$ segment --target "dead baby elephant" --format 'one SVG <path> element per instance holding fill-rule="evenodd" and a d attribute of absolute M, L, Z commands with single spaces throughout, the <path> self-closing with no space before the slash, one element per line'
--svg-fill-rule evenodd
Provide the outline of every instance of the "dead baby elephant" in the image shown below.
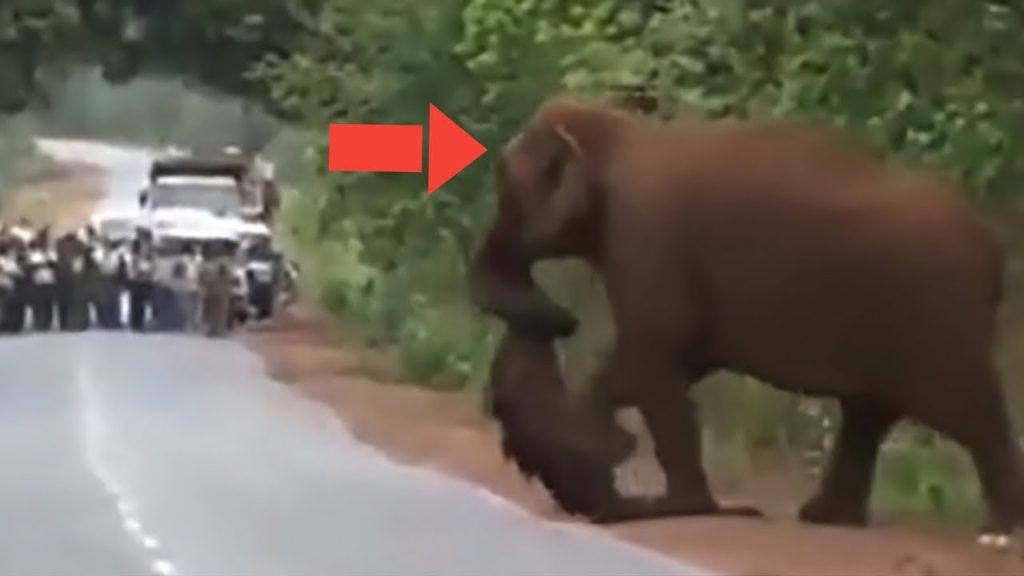
<path fill-rule="evenodd" d="M 500 342 L 491 366 L 488 406 L 489 413 L 500 425 L 502 450 L 505 457 L 511 459 L 525 476 L 538 479 L 564 511 L 584 516 L 595 522 L 622 520 L 627 513 L 634 517 L 642 517 L 656 513 L 659 502 L 644 498 L 621 498 L 615 486 L 613 467 L 627 458 L 636 445 L 626 431 L 616 425 L 603 429 L 594 427 L 584 404 L 580 406 L 571 402 L 559 365 L 554 342 L 509 331 Z M 614 508 L 615 516 L 603 515 Z"/>
<path fill-rule="evenodd" d="M 500 343 L 491 366 L 488 406 L 490 414 L 501 426 L 503 454 L 514 462 L 525 476 L 538 478 L 562 507 L 570 513 L 584 515 L 596 520 L 595 512 L 605 507 L 606 502 L 618 499 L 611 468 L 628 456 L 634 446 L 626 431 L 613 427 L 620 442 L 599 443 L 594 441 L 602 431 L 587 426 L 586 413 L 574 410 L 559 365 L 554 343 L 549 340 L 537 340 L 509 330 Z"/>
<path fill-rule="evenodd" d="M 805 522 L 863 525 L 879 445 L 895 422 L 904 417 L 925 423 L 961 443 L 972 454 L 990 507 L 990 529 L 1004 531 L 1024 522 L 1024 475 L 994 365 L 993 350 L 1002 279 L 1002 252 L 953 185 L 934 175 L 890 164 L 874 150 L 861 148 L 825 127 L 800 123 L 692 119 L 664 123 L 597 106 L 562 101 L 546 104 L 504 150 L 498 166 L 498 213 L 471 270 L 471 292 L 478 307 L 505 320 L 511 330 L 539 341 L 572 335 L 577 319 L 545 296 L 532 280 L 531 266 L 540 260 L 574 257 L 589 261 L 603 278 L 615 322 L 616 342 L 601 382 L 607 397 L 636 405 L 644 416 L 666 475 L 668 495 L 642 514 L 624 500 L 601 501 L 592 515 L 615 520 L 644 515 L 750 513 L 750 509 L 722 507 L 713 499 L 701 463 L 699 427 L 689 395 L 692 384 L 720 368 L 748 374 L 784 390 L 840 400 L 843 422 L 819 492 L 799 512 Z"/>

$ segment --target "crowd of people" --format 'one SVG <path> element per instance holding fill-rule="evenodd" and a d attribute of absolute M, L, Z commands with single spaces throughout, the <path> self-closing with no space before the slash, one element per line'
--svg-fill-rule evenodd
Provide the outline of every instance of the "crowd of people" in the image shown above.
<path fill-rule="evenodd" d="M 200 331 L 210 335 L 224 335 L 234 324 L 232 304 L 234 275 L 229 253 L 207 245 L 188 246 L 171 257 L 157 258 L 151 237 L 140 229 L 130 238 L 102 237 L 90 225 L 53 238 L 49 226 L 35 228 L 28 221 L 21 220 L 11 227 L 0 222 L 0 333 L 15 334 L 26 332 L 79 331 L 95 328 L 110 330 L 129 329 L 135 331 L 162 330 Z"/>

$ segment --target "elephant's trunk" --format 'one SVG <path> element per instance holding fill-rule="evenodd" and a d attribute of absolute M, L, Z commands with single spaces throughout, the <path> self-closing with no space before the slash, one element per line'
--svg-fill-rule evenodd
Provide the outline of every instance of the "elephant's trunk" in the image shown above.
<path fill-rule="evenodd" d="M 551 300 L 533 280 L 531 270 L 534 259 L 519 248 L 514 235 L 507 232 L 510 228 L 499 219 L 475 257 L 470 272 L 470 296 L 474 305 L 484 312 L 502 318 L 515 331 L 544 339 L 570 336 L 575 330 L 578 322 L 571 313 Z"/>

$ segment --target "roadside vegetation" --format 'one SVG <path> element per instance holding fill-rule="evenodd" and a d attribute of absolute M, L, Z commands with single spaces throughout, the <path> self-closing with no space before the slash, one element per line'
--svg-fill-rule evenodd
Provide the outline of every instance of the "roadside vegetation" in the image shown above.
<path fill-rule="evenodd" d="M 425 385 L 480 393 L 499 326 L 466 306 L 465 264 L 494 211 L 490 169 L 498 149 L 542 100 L 557 92 L 634 97 L 666 117 L 692 105 L 716 115 L 807 117 L 841 125 L 906 160 L 946 170 L 961 178 L 1009 247 L 1009 298 L 1001 359 L 1016 421 L 1024 427 L 1024 323 L 1020 186 L 1024 172 L 1024 69 L 1023 4 L 969 0 L 826 0 L 787 3 L 755 0 L 384 0 L 368 3 L 355 0 L 260 1 L 180 0 L 146 12 L 130 12 L 130 2 L 107 0 L 93 4 L 107 9 L 81 14 L 70 0 L 54 0 L 31 19 L 11 19 L 11 8 L 0 8 L 0 37 L 20 49 L 0 63 L 0 88 L 0 103 L 13 112 L 39 100 L 36 89 L 54 85 L 22 72 L 47 69 L 39 44 L 55 53 L 46 62 L 102 64 L 103 73 L 83 73 L 90 90 L 66 89 L 39 129 L 130 139 L 201 140 L 230 134 L 227 109 L 194 105 L 157 84 L 123 101 L 94 93 L 99 78 L 122 82 L 140 73 L 173 74 L 180 94 L 195 94 L 192 82 L 259 105 L 291 126 L 273 141 L 299 194 L 289 196 L 284 217 L 313 295 L 373 343 L 394 350 L 409 378 Z M 837 417 L 832 404 L 783 395 L 735 374 L 700 390 L 707 417 L 709 461 L 725 475 L 739 475 L 768 458 L 814 472 Z M 428 199 L 422 178 L 406 175 L 326 175 L 326 126 L 330 122 L 424 123 L 431 102 L 482 141 L 492 151 Z M 887 445 L 879 474 L 879 505 L 957 520 L 976 519 L 981 509 L 973 468 L 960 450 L 926 432 L 907 425 Z M 583 319 L 582 331 L 563 351 L 571 381 L 582 386 L 607 345 L 611 329 L 600 288 L 587 270 L 571 263 L 543 267 L 543 284 L 564 303 L 574 299 Z M 125 124 L 101 133 L 81 106 L 107 107 L 105 122 Z"/>
<path fill-rule="evenodd" d="M 36 135 L 91 139 L 146 146 L 175 146 L 216 151 L 230 145 L 268 152 L 284 166 L 286 176 L 294 176 L 299 163 L 300 139 L 297 128 L 282 125 L 257 106 L 237 96 L 228 95 L 189 83 L 178 77 L 142 77 L 123 84 L 110 84 L 96 66 L 75 66 L 60 77 L 46 79 L 46 99 L 37 102 L 16 116 L 19 127 Z"/>
<path fill-rule="evenodd" d="M 24 122 L 12 119 L 0 119 L 0 221 L 4 218 L 5 206 L 9 204 L 11 194 L 20 186 L 39 179 L 54 175 L 59 168 L 46 157 L 39 153 Z"/>

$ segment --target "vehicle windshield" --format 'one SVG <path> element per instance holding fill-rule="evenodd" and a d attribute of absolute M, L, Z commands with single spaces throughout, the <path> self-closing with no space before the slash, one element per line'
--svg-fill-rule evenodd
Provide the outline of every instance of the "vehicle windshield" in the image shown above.
<path fill-rule="evenodd" d="M 241 212 L 242 206 L 237 186 L 233 181 L 223 182 L 215 180 L 210 182 L 159 182 L 150 188 L 150 206 L 155 209 L 164 208 L 195 208 L 207 210 L 219 215 L 234 215 Z"/>
<path fill-rule="evenodd" d="M 272 244 L 270 240 L 266 238 L 261 237 L 250 240 L 244 248 L 245 256 L 251 259 L 267 259 L 273 257 L 274 253 Z"/>
<path fill-rule="evenodd" d="M 134 232 L 134 222 L 127 219 L 112 219 L 99 222 L 96 227 L 98 235 L 103 238 L 114 239 L 118 239 L 131 237 Z"/>
<path fill-rule="evenodd" d="M 160 256 L 171 256 L 184 254 L 188 245 L 196 243 L 188 239 L 173 237 L 162 237 L 155 243 L 154 252 Z"/>

